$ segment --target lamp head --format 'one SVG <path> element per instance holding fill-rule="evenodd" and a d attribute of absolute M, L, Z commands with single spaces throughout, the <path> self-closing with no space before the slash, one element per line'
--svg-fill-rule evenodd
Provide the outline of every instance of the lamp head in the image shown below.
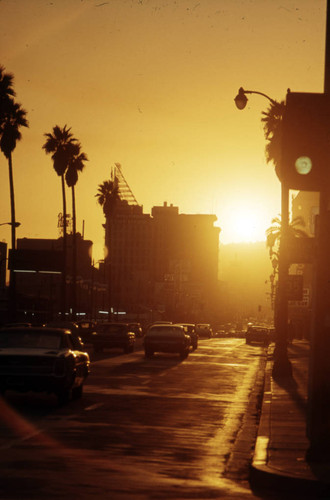
<path fill-rule="evenodd" d="M 240 88 L 237 95 L 234 100 L 237 108 L 240 110 L 243 110 L 246 106 L 248 100 L 245 93 L 244 89 L 241 86 Z"/>

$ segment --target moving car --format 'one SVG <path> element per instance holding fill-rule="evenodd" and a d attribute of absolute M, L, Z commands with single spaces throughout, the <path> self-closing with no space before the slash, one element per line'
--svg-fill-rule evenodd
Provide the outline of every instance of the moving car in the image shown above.
<path fill-rule="evenodd" d="M 178 353 L 182 360 L 188 356 L 191 342 L 190 336 L 187 335 L 182 325 L 172 325 L 158 324 L 150 327 L 147 331 L 144 338 L 145 357 L 152 357 L 155 352 L 172 353 Z"/>
<path fill-rule="evenodd" d="M 200 338 L 201 337 L 212 338 L 213 336 L 213 331 L 210 324 L 199 323 L 197 324 L 196 325 L 196 330 Z"/>
<path fill-rule="evenodd" d="M 132 328 L 126 323 L 119 323 L 107 322 L 99 325 L 92 335 L 92 342 L 95 352 L 99 352 L 105 349 L 110 349 L 117 348 L 122 349 L 126 353 L 133 352 L 135 348 L 136 336 Z"/>
<path fill-rule="evenodd" d="M 248 326 L 248 328 L 246 332 L 246 342 L 247 344 L 254 343 L 261 343 L 265 345 L 267 347 L 270 341 L 270 336 L 269 329 L 265 327 L 259 326 L 253 325 L 255 326 Z"/>
<path fill-rule="evenodd" d="M 193 350 L 197 349 L 198 345 L 198 340 L 199 336 L 196 329 L 195 325 L 190 323 L 176 323 L 183 326 L 186 334 L 190 336 L 191 341 L 191 345 Z"/>
<path fill-rule="evenodd" d="M 0 333 L 0 391 L 2 395 L 7 389 L 22 392 L 31 391 L 53 393 L 57 395 L 60 403 L 68 401 L 70 397 L 74 399 L 82 397 L 83 385 L 90 371 L 90 361 L 88 353 L 76 349 L 72 333 L 68 330 L 42 327 L 22 328 L 1 328 Z"/>
<path fill-rule="evenodd" d="M 78 333 L 84 343 L 91 343 L 92 337 L 93 332 L 97 329 L 97 325 L 96 321 L 89 320 L 83 319 L 85 320 L 78 320 L 76 323 L 79 329 Z"/>

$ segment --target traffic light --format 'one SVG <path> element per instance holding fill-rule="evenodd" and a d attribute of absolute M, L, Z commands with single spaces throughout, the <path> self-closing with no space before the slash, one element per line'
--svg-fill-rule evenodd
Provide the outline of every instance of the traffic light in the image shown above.
<path fill-rule="evenodd" d="M 323 189 L 329 184 L 330 176 L 330 99 L 327 94 L 313 93 L 296 93 L 288 91 L 283 119 L 282 140 L 282 156 L 279 174 L 280 180 L 286 184 L 288 188 L 297 190 L 318 191 Z"/>

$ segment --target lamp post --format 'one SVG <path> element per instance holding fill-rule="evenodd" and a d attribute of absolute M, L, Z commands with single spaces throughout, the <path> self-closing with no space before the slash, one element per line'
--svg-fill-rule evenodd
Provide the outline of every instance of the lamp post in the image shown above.
<path fill-rule="evenodd" d="M 281 180 L 281 234 L 279 254 L 278 275 L 278 299 L 274 311 L 274 319 L 276 335 L 274 355 L 273 372 L 273 377 L 286 377 L 292 375 L 292 371 L 291 364 L 288 358 L 287 351 L 288 310 L 287 289 L 287 280 L 289 264 L 287 249 L 287 240 L 289 224 L 289 189 L 285 183 Z M 273 104 L 277 102 L 266 94 L 258 91 L 246 90 L 240 87 L 237 95 L 234 100 L 237 108 L 242 111 L 246 106 L 248 100 L 245 94 L 255 94 L 263 96 Z"/>

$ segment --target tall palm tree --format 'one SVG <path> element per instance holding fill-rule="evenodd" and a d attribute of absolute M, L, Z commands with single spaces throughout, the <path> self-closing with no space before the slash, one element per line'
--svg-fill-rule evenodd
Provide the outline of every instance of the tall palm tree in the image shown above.
<path fill-rule="evenodd" d="M 7 111 L 8 100 L 16 95 L 13 86 L 14 75 L 10 73 L 5 73 L 5 68 L 0 64 L 0 119 L 1 123 Z"/>
<path fill-rule="evenodd" d="M 85 164 L 88 159 L 85 153 L 81 151 L 81 144 L 78 142 L 70 146 L 70 157 L 67 170 L 65 176 L 66 184 L 71 188 L 72 198 L 72 218 L 73 228 L 72 235 L 73 239 L 72 244 L 72 271 L 73 275 L 72 292 L 72 316 L 74 320 L 76 317 L 76 290 L 77 268 L 77 256 L 76 233 L 76 215 L 75 192 L 75 186 L 78 180 L 78 173 L 83 171 Z"/>
<path fill-rule="evenodd" d="M 101 205 L 106 219 L 105 228 L 105 243 L 108 248 L 108 251 L 105 260 L 107 266 L 108 282 L 108 296 L 109 320 L 111 320 L 112 294 L 112 287 L 111 289 L 112 282 L 111 261 L 109 240 L 111 236 L 111 231 L 112 219 L 117 202 L 120 200 L 118 180 L 116 176 L 111 180 L 107 180 L 98 186 L 98 191 L 96 197 L 99 205 Z"/>
<path fill-rule="evenodd" d="M 26 118 L 26 111 L 22 108 L 20 104 L 14 101 L 15 92 L 13 88 L 13 75 L 9 73 L 4 73 L 4 68 L 0 65 L 0 149 L 8 160 L 11 214 L 11 247 L 14 252 L 16 248 L 16 224 L 15 203 L 14 188 L 12 154 L 16 147 L 16 144 L 21 138 L 20 126 L 28 127 L 28 122 Z M 16 304 L 15 275 L 13 271 L 10 271 L 10 298 L 9 302 L 10 310 L 10 315 L 13 319 L 16 313 Z"/>
<path fill-rule="evenodd" d="M 71 128 L 67 128 L 67 124 L 62 128 L 57 125 L 53 127 L 53 132 L 44 134 L 47 139 L 42 147 L 48 155 L 52 153 L 53 166 L 58 176 L 61 176 L 62 195 L 63 209 L 63 260 L 62 283 L 61 299 L 62 303 L 61 307 L 63 317 L 66 312 L 66 273 L 67 251 L 67 214 L 66 207 L 65 184 L 65 174 L 69 165 L 69 160 L 72 155 L 72 150 L 78 141 L 73 136 L 71 132 Z"/>

